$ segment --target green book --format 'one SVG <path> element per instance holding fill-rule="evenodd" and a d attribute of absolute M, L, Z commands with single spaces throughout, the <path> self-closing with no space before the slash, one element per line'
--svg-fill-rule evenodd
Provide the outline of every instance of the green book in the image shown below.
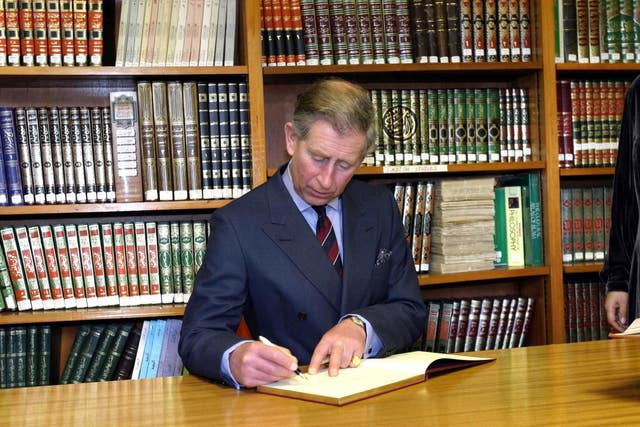
<path fill-rule="evenodd" d="M 174 291 L 174 302 L 179 303 L 184 302 L 183 289 L 183 284 L 181 268 L 181 259 L 180 255 L 181 251 L 180 246 L 180 223 L 176 222 L 172 222 L 170 225 L 170 236 L 172 260 L 172 268 Z"/>
<path fill-rule="evenodd" d="M 379 92 L 381 93 L 381 102 L 380 106 L 381 116 L 381 131 L 383 139 L 384 155 L 383 165 L 396 165 L 396 147 L 394 143 L 393 136 L 394 119 L 393 112 L 393 95 L 391 89 L 383 89 Z"/>
<path fill-rule="evenodd" d="M 26 386 L 26 366 L 27 328 L 23 326 L 9 326 L 8 347 L 9 351 L 7 359 L 7 387 L 22 387 Z"/>
<path fill-rule="evenodd" d="M 71 375 L 73 371 L 75 363 L 78 357 L 83 346 L 84 342 L 87 338 L 91 329 L 90 325 L 86 324 L 81 325 L 77 332 L 73 343 L 68 356 L 64 369 L 60 378 L 60 384 L 66 384 L 70 383 Z"/>
<path fill-rule="evenodd" d="M 26 386 L 31 387 L 38 385 L 38 381 L 39 361 L 37 351 L 38 353 L 38 335 L 39 331 L 38 325 L 32 324 L 26 326 L 26 350 L 25 373 Z"/>
<path fill-rule="evenodd" d="M 453 138 L 454 142 L 456 163 L 468 163 L 467 144 L 467 111 L 465 89 L 459 89 L 457 88 L 453 90 L 453 101 L 454 105 L 453 114 L 453 130 L 454 134 Z"/>
<path fill-rule="evenodd" d="M 79 353 L 75 361 L 71 375 L 70 380 L 71 383 L 80 383 L 84 382 L 88 370 L 95 353 L 102 334 L 105 328 L 104 324 L 98 324 L 92 326 L 87 337 L 84 341 Z"/>
<path fill-rule="evenodd" d="M 427 127 L 428 131 L 427 136 L 427 152 L 429 161 L 427 162 L 430 164 L 436 164 L 440 163 L 439 127 L 438 121 L 439 119 L 439 108 L 437 90 L 435 89 L 426 89 L 427 111 Z"/>
<path fill-rule="evenodd" d="M 456 101 L 453 89 L 447 89 L 446 121 L 445 121 L 448 134 L 448 147 L 449 163 L 457 163 L 457 157 L 456 153 L 457 151 L 455 137 L 455 127 Z"/>
<path fill-rule="evenodd" d="M 429 131 L 429 115 L 428 110 L 429 102 L 427 96 L 427 89 L 418 89 L 418 96 L 419 126 L 418 146 L 419 159 L 414 159 L 414 163 L 418 164 L 430 164 L 429 140 L 430 138 Z"/>
<path fill-rule="evenodd" d="M 475 125 L 475 135 L 476 141 L 475 143 L 477 162 L 482 163 L 487 163 L 489 158 L 488 145 L 488 128 L 487 103 L 486 99 L 487 91 L 481 88 L 475 88 L 473 96 L 473 118 Z"/>
<path fill-rule="evenodd" d="M 7 367 L 9 349 L 8 348 L 8 327 L 0 327 L 0 389 L 7 388 L 7 377 L 8 365 Z"/>
<path fill-rule="evenodd" d="M 185 222 L 180 222 L 180 255 L 182 278 L 183 290 L 182 288 L 184 302 L 187 303 L 192 292 L 195 280 L 194 252 L 193 239 L 193 227 L 191 222 Z"/>
<path fill-rule="evenodd" d="M 174 298 L 171 245 L 170 226 L 169 222 L 160 222 L 157 227 L 158 241 L 158 253 L 159 273 L 161 297 L 163 304 L 168 304 L 173 302 Z"/>
<path fill-rule="evenodd" d="M 437 117 L 436 121 L 438 132 L 438 156 L 440 165 L 449 163 L 449 137 L 447 117 L 447 89 L 437 89 Z"/>
<path fill-rule="evenodd" d="M 38 385 L 49 385 L 51 381 L 51 334 L 52 332 L 51 325 L 41 325 L 39 328 L 38 340 L 37 344 L 38 348 L 37 352 L 39 361 L 38 362 L 39 369 L 38 374 Z"/>
<path fill-rule="evenodd" d="M 203 221 L 193 221 L 193 238 L 194 260 L 194 270 L 196 274 L 204 262 L 205 254 L 206 256 L 207 236 L 207 223 Z"/>
<path fill-rule="evenodd" d="M 474 89 L 468 88 L 465 91 L 465 103 L 464 110 L 466 114 L 464 122 L 465 123 L 466 143 L 466 147 L 467 163 L 474 163 L 478 162 L 478 158 L 476 150 L 476 131 L 475 112 Z"/>
<path fill-rule="evenodd" d="M 497 187 L 494 189 L 495 193 L 494 203 L 495 211 L 495 222 L 494 245 L 496 257 L 494 262 L 494 266 L 507 266 L 507 246 L 506 223 L 506 215 L 505 202 L 504 187 Z"/>
<path fill-rule="evenodd" d="M 486 89 L 486 102 L 487 124 L 487 142 L 488 162 L 500 162 L 500 113 L 499 90 L 495 88 Z"/>
<path fill-rule="evenodd" d="M 92 382 L 97 381 L 102 370 L 104 363 L 118 330 L 118 324 L 108 324 L 104 329 L 100 336 L 99 340 L 87 369 L 83 382 Z"/>
<path fill-rule="evenodd" d="M 133 323 L 127 323 L 119 326 L 117 332 L 107 353 L 97 378 L 98 381 L 108 381 L 112 379 L 119 362 L 133 326 Z"/>

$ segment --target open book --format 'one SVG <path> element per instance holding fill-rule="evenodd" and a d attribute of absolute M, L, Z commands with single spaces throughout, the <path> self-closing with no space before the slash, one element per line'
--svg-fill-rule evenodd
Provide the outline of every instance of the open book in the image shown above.
<path fill-rule="evenodd" d="M 342 405 L 384 393 L 424 381 L 431 375 L 464 368 L 494 360 L 494 358 L 486 358 L 416 351 L 378 359 L 364 359 L 358 368 L 341 369 L 338 376 L 330 377 L 326 368 L 315 375 L 306 374 L 307 380 L 297 376 L 282 380 L 266 385 L 257 387 L 258 392 L 336 405 Z"/>
<path fill-rule="evenodd" d="M 636 318 L 623 332 L 613 332 L 609 333 L 609 338 L 628 338 L 626 337 L 640 338 L 640 318 Z"/>

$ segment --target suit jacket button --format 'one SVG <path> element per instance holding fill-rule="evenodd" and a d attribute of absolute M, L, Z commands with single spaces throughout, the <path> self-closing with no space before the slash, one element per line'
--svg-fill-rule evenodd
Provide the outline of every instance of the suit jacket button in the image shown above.
<path fill-rule="evenodd" d="M 299 320 L 306 320 L 307 316 L 307 313 L 303 312 L 299 312 L 298 314 L 297 312 L 297 316 Z"/>

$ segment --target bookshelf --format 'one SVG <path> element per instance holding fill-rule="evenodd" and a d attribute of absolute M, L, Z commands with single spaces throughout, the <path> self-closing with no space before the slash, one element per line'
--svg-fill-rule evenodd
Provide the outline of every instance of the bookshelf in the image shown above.
<path fill-rule="evenodd" d="M 529 92 L 530 129 L 533 155 L 531 161 L 516 163 L 457 164 L 397 167 L 365 166 L 357 171 L 358 179 L 405 179 L 505 174 L 532 171 L 540 172 L 543 213 L 544 266 L 524 268 L 498 268 L 486 271 L 449 274 L 420 274 L 419 280 L 424 298 L 476 297 L 490 295 L 520 295 L 535 298 L 536 303 L 527 346 L 565 342 L 563 280 L 566 275 L 597 272 L 599 264 L 567 266 L 562 264 L 560 209 L 560 186 L 563 179 L 611 178 L 614 168 L 559 169 L 557 164 L 556 81 L 560 76 L 617 74 L 630 75 L 640 70 L 637 64 L 614 64 L 588 65 L 554 64 L 553 0 L 531 0 L 532 62 L 506 63 L 393 64 L 261 67 L 260 0 L 239 1 L 239 65 L 222 67 L 115 67 L 112 60 L 99 67 L 0 67 L 0 102 L 4 105 L 58 105 L 62 103 L 106 106 L 109 92 L 115 90 L 134 90 L 138 80 L 202 79 L 244 77 L 248 83 L 251 127 L 253 188 L 262 183 L 287 159 L 281 127 L 287 120 L 297 93 L 316 78 L 336 75 L 372 88 L 526 87 Z M 0 207 L 0 224 L 14 224 L 17 219 L 35 222 L 56 218 L 84 219 L 98 217 L 128 217 L 179 218 L 206 217 L 211 211 L 227 204 L 229 200 L 188 201 L 58 205 L 15 206 Z M 83 322 L 125 318 L 142 319 L 182 316 L 184 305 L 77 309 L 52 312 L 0 313 L 0 325 L 51 323 L 61 326 L 59 336 L 54 337 L 54 350 L 59 364 L 67 352 L 78 324 Z M 104 0 L 114 12 L 105 16 L 105 25 L 117 29 L 121 0 Z"/>

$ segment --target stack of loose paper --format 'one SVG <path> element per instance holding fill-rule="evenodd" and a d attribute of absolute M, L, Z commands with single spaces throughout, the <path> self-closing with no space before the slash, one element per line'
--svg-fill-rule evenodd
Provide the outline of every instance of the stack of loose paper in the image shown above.
<path fill-rule="evenodd" d="M 494 232 L 494 177 L 469 177 L 443 179 L 436 182 L 435 199 L 435 206 L 432 225 L 432 237 L 431 270 L 436 273 L 450 273 L 493 269 L 495 256 L 493 236 Z"/>

